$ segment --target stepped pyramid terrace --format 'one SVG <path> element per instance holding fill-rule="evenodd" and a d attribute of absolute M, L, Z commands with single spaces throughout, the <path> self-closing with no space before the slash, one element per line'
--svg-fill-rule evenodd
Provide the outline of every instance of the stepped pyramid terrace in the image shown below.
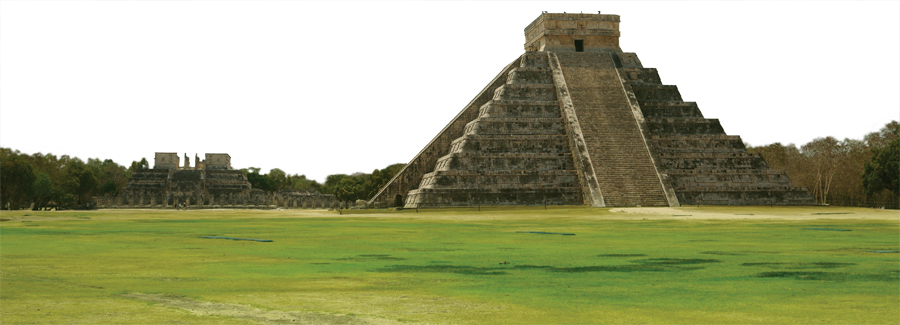
<path fill-rule="evenodd" d="M 740 136 L 726 134 L 718 120 L 705 118 L 695 102 L 684 102 L 676 86 L 663 84 L 656 69 L 643 67 L 636 54 L 623 52 L 619 47 L 619 16 L 603 14 L 565 14 L 543 13 L 525 28 L 525 53 L 509 64 L 370 201 L 371 205 L 417 207 L 487 205 L 586 205 L 595 207 L 670 206 L 701 204 L 736 205 L 795 205 L 814 204 L 806 188 L 795 187 L 784 171 L 771 169 L 760 155 L 747 152 Z"/>

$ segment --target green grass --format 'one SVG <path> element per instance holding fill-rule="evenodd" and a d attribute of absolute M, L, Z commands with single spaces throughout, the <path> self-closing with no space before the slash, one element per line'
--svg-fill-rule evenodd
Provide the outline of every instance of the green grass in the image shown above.
<path fill-rule="evenodd" d="M 900 250 L 900 220 L 897 213 L 865 209 L 817 207 L 683 207 L 674 215 L 716 214 L 775 218 L 678 220 L 682 216 L 610 213 L 610 209 L 568 208 L 484 208 L 476 209 L 345 211 L 343 217 L 334 212 L 293 210 L 281 211 L 223 210 L 188 211 L 118 210 L 67 212 L 0 211 L 0 246 L 0 321 L 4 324 L 37 323 L 248 323 L 255 322 L 392 323 L 526 324 L 567 323 L 740 323 L 863 323 L 876 324 L 897 323 L 900 318 L 900 254 L 871 252 Z M 270 242 L 206 239 L 204 235 L 274 240 Z M 522 233 L 516 231 L 535 231 L 576 234 L 571 236 Z M 852 231 L 810 231 L 802 228 L 832 228 Z"/>

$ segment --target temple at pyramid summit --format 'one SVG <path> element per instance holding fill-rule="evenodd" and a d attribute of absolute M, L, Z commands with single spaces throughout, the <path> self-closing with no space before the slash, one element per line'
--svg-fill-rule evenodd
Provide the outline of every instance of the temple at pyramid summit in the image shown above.
<path fill-rule="evenodd" d="M 705 118 L 695 102 L 684 102 L 676 86 L 663 84 L 656 69 L 643 67 L 636 54 L 623 52 L 619 47 L 619 15 L 543 13 L 525 28 L 525 52 L 508 65 L 382 189 L 368 203 L 377 207 L 404 206 L 408 208 L 424 207 L 488 205 L 584 205 L 598 207 L 709 205 L 797 205 L 814 204 L 806 188 L 795 187 L 783 170 L 771 170 L 760 155 L 747 152 L 740 136 L 726 134 L 718 120 Z"/>

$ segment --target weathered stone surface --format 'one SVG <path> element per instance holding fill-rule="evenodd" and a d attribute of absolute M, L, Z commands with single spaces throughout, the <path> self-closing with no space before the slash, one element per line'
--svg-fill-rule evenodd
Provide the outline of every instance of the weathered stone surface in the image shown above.
<path fill-rule="evenodd" d="M 370 205 L 383 207 L 388 206 L 402 206 L 411 190 L 418 188 L 424 174 L 433 171 L 438 159 L 450 153 L 452 142 L 455 146 L 458 138 L 465 133 L 466 124 L 478 117 L 482 107 L 491 101 L 494 96 L 494 90 L 506 83 L 508 74 L 513 67 L 519 66 L 520 59 L 518 58 L 507 66 L 455 117 L 402 169 L 370 200 Z"/>
<path fill-rule="evenodd" d="M 618 44 L 619 16 L 594 14 L 556 14 L 544 13 L 525 28 L 526 52 L 506 68 L 418 155 L 369 201 L 369 205 L 386 206 L 403 204 L 407 207 L 469 205 L 584 204 L 594 206 L 677 206 L 681 204 L 813 204 L 807 189 L 794 187 L 783 171 L 771 170 L 759 155 L 747 153 L 739 136 L 726 135 L 718 120 L 705 118 L 696 103 L 683 101 L 677 86 L 663 84 L 656 69 L 643 67 L 636 54 L 622 52 Z"/>
<path fill-rule="evenodd" d="M 782 170 L 771 170 L 761 156 L 747 152 L 739 136 L 727 136 L 718 120 L 704 118 L 696 103 L 682 101 L 676 87 L 662 85 L 657 70 L 632 66 L 619 68 L 626 89 L 630 87 L 646 120 L 649 135 L 647 144 L 657 155 L 662 172 L 674 190 L 680 204 L 761 205 L 783 205 L 814 204 L 808 189 L 795 187 Z"/>
<path fill-rule="evenodd" d="M 268 192 L 253 188 L 242 171 L 231 169 L 230 156 L 226 154 L 206 154 L 207 159 L 196 163 L 194 168 L 177 166 L 178 155 L 174 153 L 157 153 L 154 168 L 145 170 L 134 171 L 124 191 L 118 196 L 96 197 L 96 206 L 100 208 L 173 208 L 180 205 L 190 208 L 333 208 L 337 202 L 335 195 L 326 195 L 313 191 L 290 191 Z"/>
<path fill-rule="evenodd" d="M 606 52 L 567 52 L 557 53 L 587 145 L 606 206 L 670 206 L 678 203 L 670 204 L 650 152 L 643 138 L 641 127 L 636 121 L 628 95 L 622 85 L 612 56 Z"/>
<path fill-rule="evenodd" d="M 573 170 L 572 158 L 568 148 L 564 124 L 559 112 L 551 71 L 547 69 L 547 56 L 543 53 L 526 53 L 519 60 L 520 66 L 510 70 L 505 84 L 496 87 L 491 101 L 482 106 L 478 117 L 466 124 L 464 134 L 450 143 L 450 153 L 436 161 L 434 171 L 424 175 L 416 191 L 409 192 L 405 207 L 455 205 L 557 204 L 581 204 L 577 171 Z M 555 108 L 556 112 L 549 112 L 548 106 Z"/>

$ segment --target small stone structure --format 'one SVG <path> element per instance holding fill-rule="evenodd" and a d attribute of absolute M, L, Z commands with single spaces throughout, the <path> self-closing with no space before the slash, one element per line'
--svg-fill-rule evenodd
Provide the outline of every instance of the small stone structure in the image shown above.
<path fill-rule="evenodd" d="M 268 192 L 258 189 L 252 189 L 251 185 L 242 171 L 232 169 L 229 155 L 223 153 L 207 154 L 202 162 L 196 154 L 194 167 L 191 167 L 189 158 L 185 153 L 183 166 L 179 166 L 179 158 L 177 153 L 158 153 L 155 154 L 154 169 L 134 171 L 124 191 L 119 196 L 105 196 L 96 198 L 96 206 L 100 208 L 173 208 L 179 206 L 190 208 L 316 208 L 323 209 L 336 207 L 337 201 L 334 195 L 319 193 L 315 191 L 288 191 Z"/>
<path fill-rule="evenodd" d="M 543 13 L 525 28 L 525 53 L 504 68 L 437 136 L 370 200 L 370 205 L 416 207 L 474 205 L 534 205 L 538 204 L 608 206 L 672 206 L 700 204 L 747 205 L 784 205 L 813 204 L 812 197 L 805 188 L 795 188 L 783 170 L 770 170 L 761 156 L 747 152 L 739 136 L 726 135 L 718 120 L 704 118 L 695 102 L 683 102 L 676 86 L 662 84 L 656 69 L 643 67 L 636 54 L 622 52 L 619 46 L 619 15 Z"/>

